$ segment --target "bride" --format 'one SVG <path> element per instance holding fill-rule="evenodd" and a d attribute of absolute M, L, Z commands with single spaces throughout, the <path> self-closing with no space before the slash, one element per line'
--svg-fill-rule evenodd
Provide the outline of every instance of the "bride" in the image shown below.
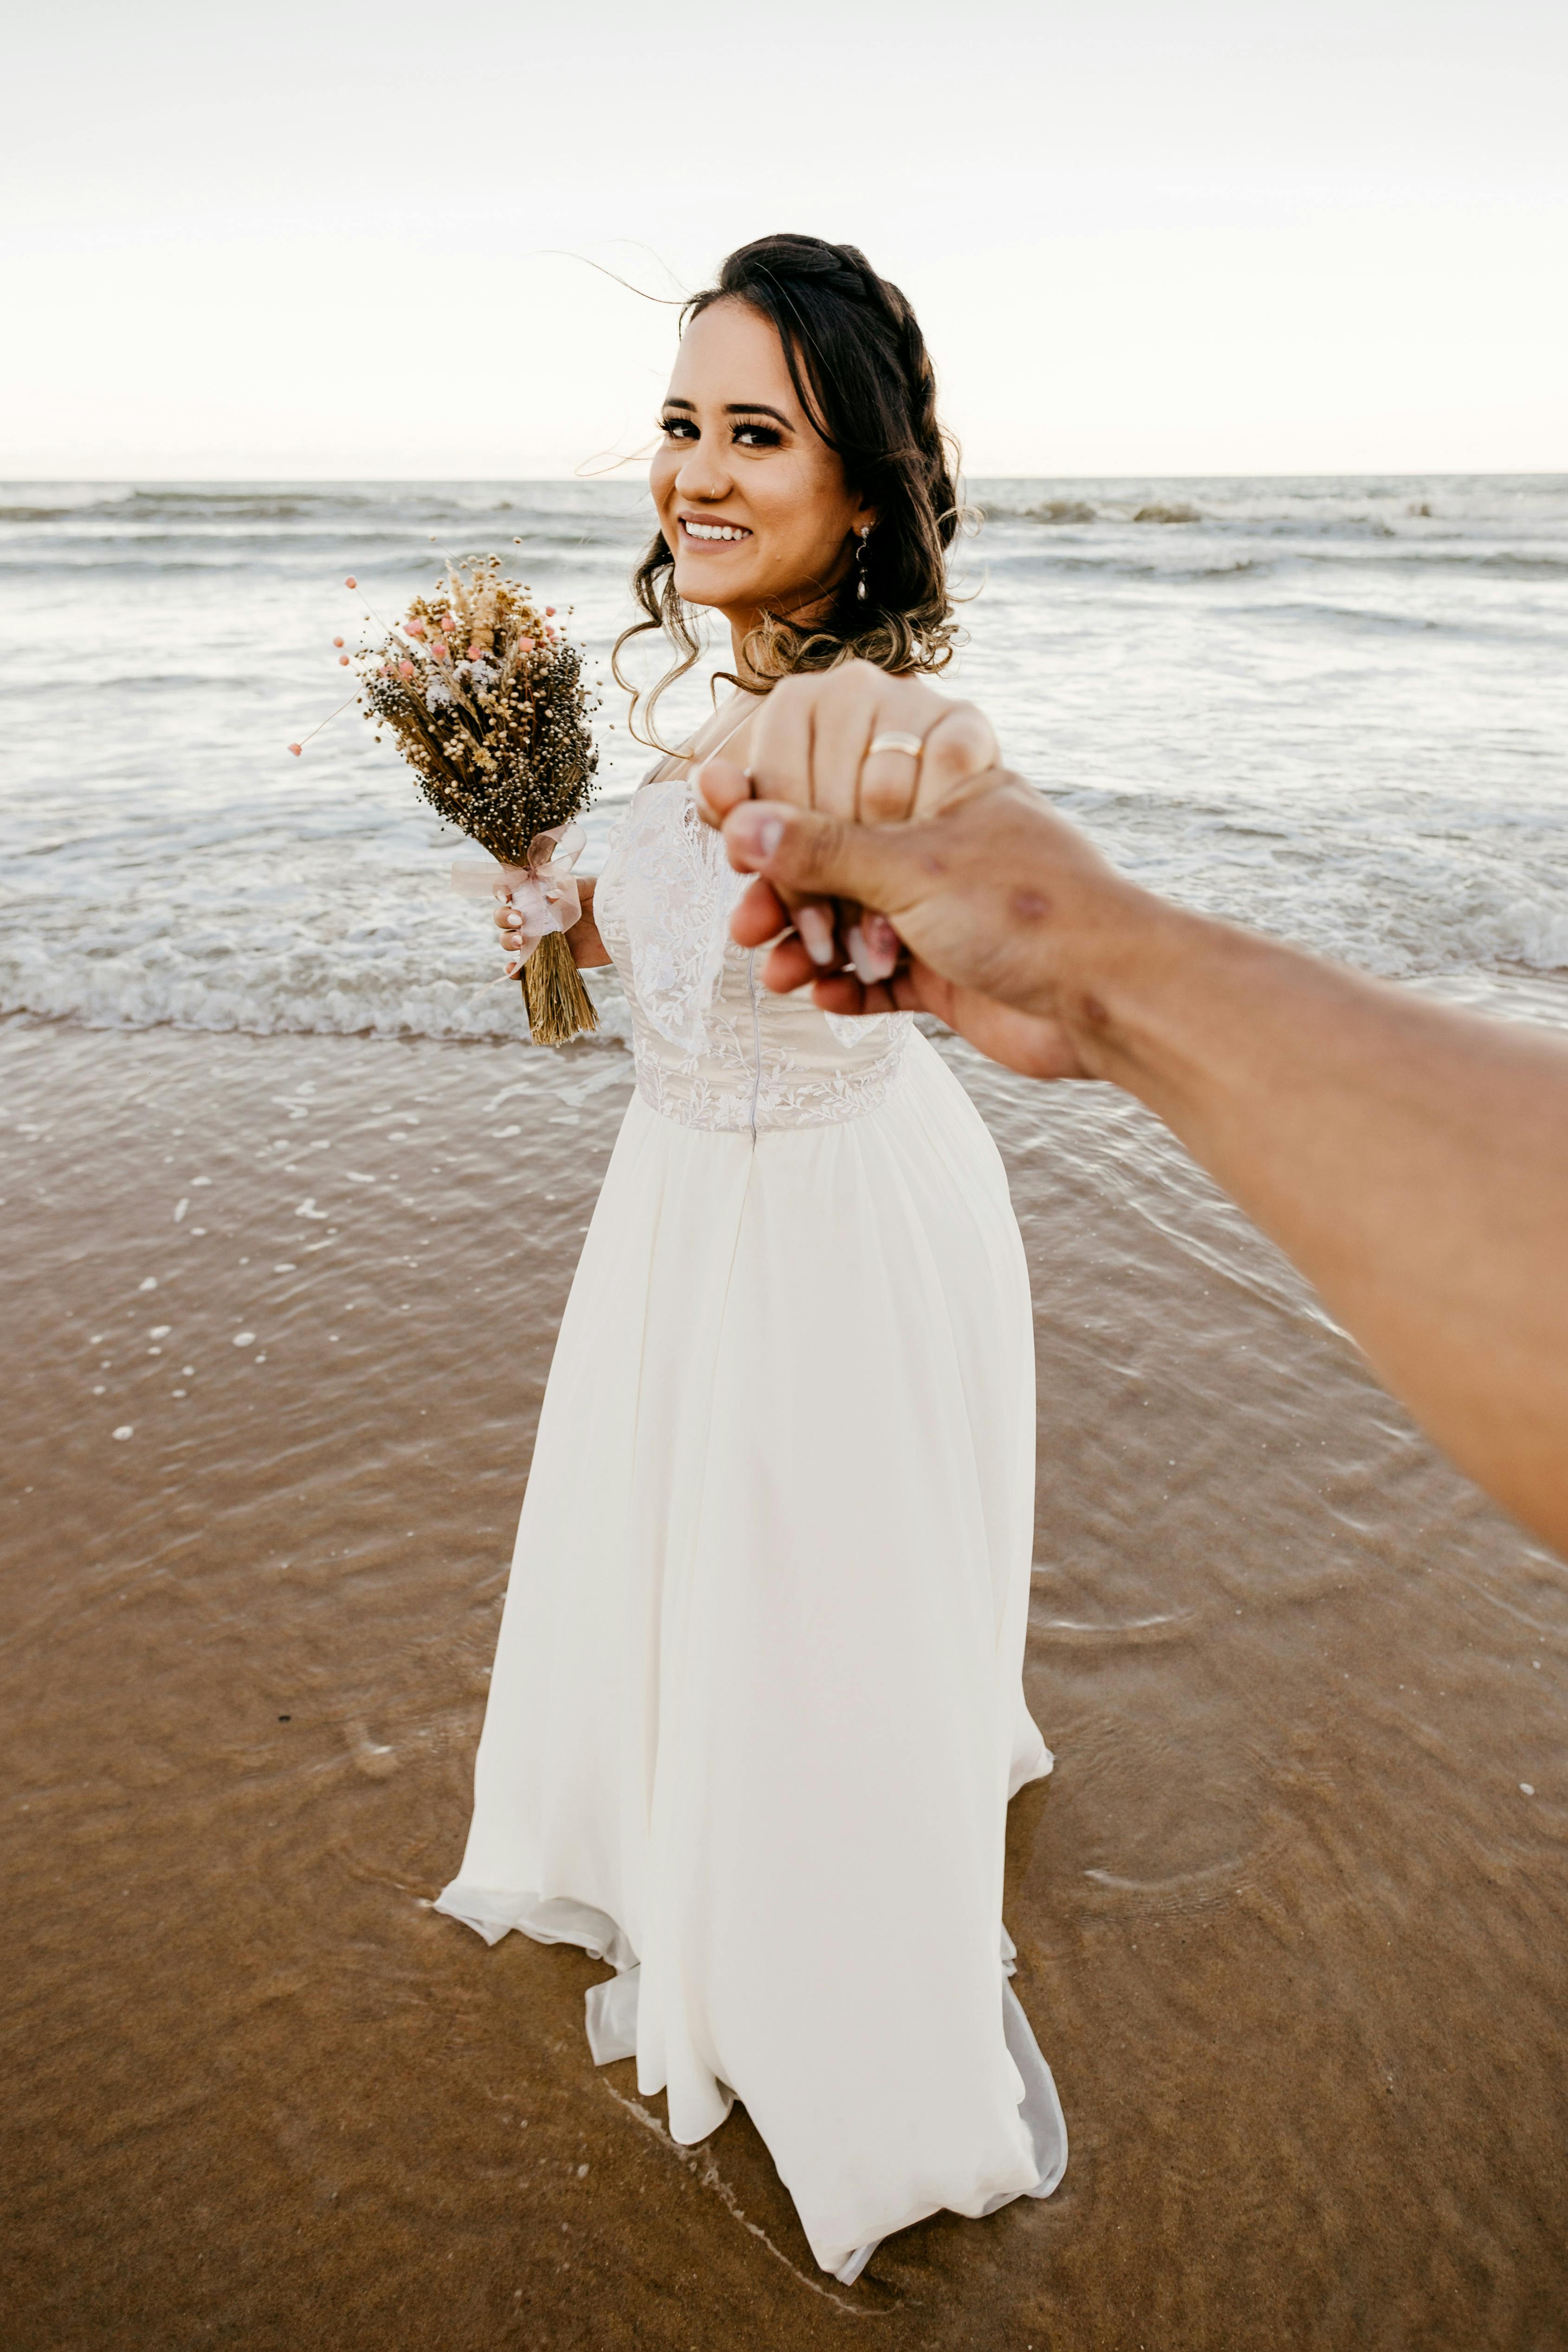
<path fill-rule="evenodd" d="M 720 745 L 744 763 L 747 720 L 776 677 L 860 656 L 897 674 L 941 668 L 953 634 L 944 568 L 956 498 L 924 343 L 907 301 L 850 247 L 775 236 L 739 250 L 687 313 L 650 481 L 660 527 L 635 582 L 646 618 L 696 659 L 686 605 L 713 607 L 731 625 L 735 691 L 690 743 L 639 785 L 571 942 L 580 964 L 615 962 L 631 1010 L 637 1084 L 582 1252 L 544 1399 L 477 1763 L 475 1812 L 460 1871 L 437 1906 L 494 1942 L 509 1931 L 582 1946 L 616 1972 L 587 1993 L 587 2037 L 596 2063 L 635 2055 L 641 2093 L 667 2092 L 672 2137 L 700 2141 L 742 2100 L 773 2155 L 819 2264 L 850 2282 L 883 2238 L 944 2207 L 972 2216 L 1055 2189 L 1067 2158 L 1054 2083 L 1014 1993 L 1001 1911 L 1006 1801 L 1052 1762 L 1021 1696 L 1034 1508 L 1034 1335 L 1025 1258 L 997 1150 L 961 1086 L 906 1014 L 840 1019 L 767 992 L 727 924 L 742 884 L 693 805 L 689 768 Z M 865 748 L 862 795 L 909 792 L 921 744 L 880 736 Z M 807 906 L 795 921 L 818 961 L 831 951 L 827 918 Z M 852 943 L 864 979 L 891 970 L 869 925 Z"/>

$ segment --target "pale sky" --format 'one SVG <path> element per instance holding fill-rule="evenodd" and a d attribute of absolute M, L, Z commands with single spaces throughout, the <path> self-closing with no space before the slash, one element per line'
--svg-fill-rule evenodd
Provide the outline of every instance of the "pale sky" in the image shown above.
<path fill-rule="evenodd" d="M 691 9 L 671 0 L 462 8 L 286 0 L 243 10 L 219 0 L 61 1 L 8 17 L 0 193 L 0 475 L 13 478 L 542 478 L 646 446 L 674 342 L 674 316 L 548 247 L 603 262 L 664 293 L 700 286 L 727 248 L 773 228 L 858 242 L 917 305 L 971 475 L 1568 469 L 1568 5 L 1554 0 L 1046 0 L 1028 7 L 987 0 L 797 0 Z"/>

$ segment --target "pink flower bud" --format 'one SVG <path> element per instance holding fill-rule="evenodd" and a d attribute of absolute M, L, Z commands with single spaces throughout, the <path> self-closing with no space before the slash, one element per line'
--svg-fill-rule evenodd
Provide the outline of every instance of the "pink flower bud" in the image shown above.
<path fill-rule="evenodd" d="M 332 643 L 335 647 L 341 648 L 344 646 L 345 640 L 340 635 L 332 638 Z"/>
<path fill-rule="evenodd" d="M 536 640 L 531 636 L 521 636 L 518 641 L 520 650 L 525 654 L 531 653 L 536 649 Z"/>
<path fill-rule="evenodd" d="M 547 617 L 554 617 L 556 607 L 547 605 L 544 609 Z"/>
<path fill-rule="evenodd" d="M 298 758 L 302 752 L 302 744 L 295 742 L 288 745 L 288 749 L 290 753 Z"/>
<path fill-rule="evenodd" d="M 458 625 L 456 618 L 453 614 L 447 614 L 441 616 L 440 626 L 443 632 L 448 634 L 455 633 Z"/>
<path fill-rule="evenodd" d="M 353 590 L 357 585 L 357 579 L 353 575 L 348 575 L 344 583 L 345 586 Z"/>
<path fill-rule="evenodd" d="M 479 658 L 486 649 L 476 642 L 470 644 L 468 649 L 468 659 L 472 660 Z"/>
<path fill-rule="evenodd" d="M 450 659 L 450 647 L 444 642 L 437 645 L 433 649 L 436 660 L 444 663 Z"/>
<path fill-rule="evenodd" d="M 339 655 L 339 666 L 349 666 L 350 657 L 345 653 Z"/>
<path fill-rule="evenodd" d="M 423 638 L 426 633 L 425 623 L 416 617 L 411 617 L 405 625 L 408 634 L 417 638 Z"/>
<path fill-rule="evenodd" d="M 399 676 L 405 678 L 410 678 L 415 675 L 414 666 L 410 660 L 403 659 L 397 666 Z"/>

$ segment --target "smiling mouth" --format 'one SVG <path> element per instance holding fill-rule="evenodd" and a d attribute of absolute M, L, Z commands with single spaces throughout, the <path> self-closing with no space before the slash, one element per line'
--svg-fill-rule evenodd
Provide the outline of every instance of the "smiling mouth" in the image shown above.
<path fill-rule="evenodd" d="M 744 527 L 729 523 L 702 521 L 681 514 L 678 519 L 682 540 L 705 546 L 725 543 L 738 543 L 750 539 L 752 532 Z"/>

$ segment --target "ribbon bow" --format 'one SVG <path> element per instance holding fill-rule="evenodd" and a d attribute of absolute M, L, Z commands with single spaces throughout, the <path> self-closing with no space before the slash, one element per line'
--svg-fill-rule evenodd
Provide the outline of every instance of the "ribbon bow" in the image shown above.
<path fill-rule="evenodd" d="M 459 861 L 451 866 L 452 887 L 462 894 L 508 899 L 521 911 L 521 958 L 500 977 L 511 979 L 546 934 L 570 929 L 581 917 L 581 892 L 572 870 L 587 840 L 584 828 L 574 821 L 537 834 L 531 842 L 526 865 L 517 867 L 494 859 L 483 865 Z"/>

